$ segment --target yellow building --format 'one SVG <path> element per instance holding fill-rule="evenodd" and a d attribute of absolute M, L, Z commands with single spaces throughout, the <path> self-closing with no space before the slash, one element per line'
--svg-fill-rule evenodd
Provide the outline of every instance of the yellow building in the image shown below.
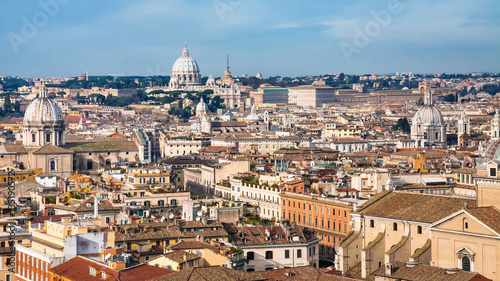
<path fill-rule="evenodd" d="M 170 185 L 170 171 L 159 169 L 152 169 L 138 168 L 134 169 L 126 175 L 126 186 L 133 188 L 137 188 L 144 187 L 152 185 L 161 185 L 165 186 Z"/>
<path fill-rule="evenodd" d="M 92 255 L 99 254 L 101 249 L 106 247 L 115 245 L 115 232 L 100 232 L 100 227 L 96 224 L 94 220 L 74 221 L 69 216 L 58 221 L 44 221 L 44 229 L 32 229 L 32 245 L 26 245 L 16 244 L 16 277 L 22 280 L 46 280 L 49 276 L 49 269 L 62 263 L 66 260 L 81 255 Z"/>
<path fill-rule="evenodd" d="M 386 264 L 398 261 L 414 261 L 429 265 L 431 258 L 431 244 L 430 225 L 460 210 L 466 205 L 475 207 L 475 200 L 437 195 L 418 194 L 395 191 L 383 191 L 365 203 L 363 207 L 352 213 L 353 229 L 337 247 L 337 268 L 345 273 L 358 266 L 362 269 L 359 277 L 366 278 L 376 270 Z"/>
<path fill-rule="evenodd" d="M 361 134 L 361 128 L 358 126 L 349 124 L 343 125 L 335 123 L 325 123 L 324 135 L 326 139 L 337 138 L 351 138 L 362 135 Z"/>
<path fill-rule="evenodd" d="M 193 254 L 189 252 L 178 250 L 173 251 L 165 253 L 165 254 L 152 260 L 148 261 L 148 264 L 154 266 L 164 268 L 171 270 L 178 271 L 185 270 L 194 267 L 198 267 L 199 265 L 200 256 Z"/>
<path fill-rule="evenodd" d="M 500 280 L 500 210 L 494 207 L 482 207 L 478 208 L 465 208 L 437 222 L 431 226 L 432 246 L 432 260 L 431 265 L 443 268 L 459 268 L 464 270 L 477 272 L 488 278 L 495 280 Z"/>
<path fill-rule="evenodd" d="M 419 153 L 415 159 L 413 161 L 413 169 L 422 172 L 426 172 L 428 171 L 427 166 L 427 161 L 425 153 Z"/>
<path fill-rule="evenodd" d="M 9 176 L 11 176 L 14 180 L 18 182 L 26 180 L 31 180 L 35 179 L 35 175 L 42 173 L 42 169 L 36 169 L 24 170 L 14 169 L 14 174 L 9 175 L 9 173 L 5 170 L 0 171 L 0 186 L 3 185 L 7 185 L 9 180 Z"/>
<path fill-rule="evenodd" d="M 230 258 L 230 253 L 225 254 L 223 247 L 210 244 L 199 241 L 181 241 L 178 243 L 166 246 L 166 251 L 173 251 L 180 250 L 188 252 L 196 255 L 200 257 L 199 266 L 203 267 L 210 266 L 226 266 Z"/>

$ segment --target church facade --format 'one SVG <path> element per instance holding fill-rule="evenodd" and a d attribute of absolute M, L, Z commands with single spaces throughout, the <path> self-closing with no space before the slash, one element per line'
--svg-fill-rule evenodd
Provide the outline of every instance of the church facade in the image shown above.
<path fill-rule="evenodd" d="M 428 89 L 424 96 L 424 103 L 418 110 L 412 120 L 411 131 L 411 137 L 415 142 L 415 147 L 420 148 L 447 148 L 447 125 L 444 120 L 443 116 L 439 109 L 434 105 L 431 91 Z"/>
<path fill-rule="evenodd" d="M 27 107 L 23 121 L 23 130 L 22 143 L 17 142 L 0 145 L 0 165 L 5 166 L 13 165 L 22 169 L 42 169 L 42 171 L 61 176 L 71 174 L 75 171 L 93 171 L 113 162 L 137 162 L 139 152 L 136 144 L 122 136 L 116 134 L 107 137 L 88 140 L 74 136 L 66 136 L 65 130 L 66 126 L 62 110 L 55 102 L 48 98 L 46 88 L 42 87 L 38 97 Z"/>

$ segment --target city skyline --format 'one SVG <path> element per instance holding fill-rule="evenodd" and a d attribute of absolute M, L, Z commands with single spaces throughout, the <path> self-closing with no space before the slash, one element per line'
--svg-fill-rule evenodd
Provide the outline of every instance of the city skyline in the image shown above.
<path fill-rule="evenodd" d="M 87 71 L 92 75 L 120 74 L 145 76 L 170 74 L 172 64 L 180 55 L 186 41 L 191 55 L 198 62 L 202 76 L 221 76 L 226 66 L 226 55 L 229 54 L 231 71 L 236 75 L 262 73 L 265 77 L 278 76 L 320 75 L 325 73 L 374 74 L 401 72 L 428 73 L 444 73 L 498 72 L 500 33 L 500 4 L 494 1 L 417 2 L 395 1 L 336 3 L 321 1 L 306 4 L 298 1 L 236 1 L 220 0 L 205 2 L 158 1 L 154 0 L 139 3 L 128 1 L 99 3 L 99 6 L 67 0 L 45 0 L 34 2 L 4 2 L 0 4 L 2 20 L 0 31 L 1 61 L 0 75 L 27 77 L 74 76 Z"/>

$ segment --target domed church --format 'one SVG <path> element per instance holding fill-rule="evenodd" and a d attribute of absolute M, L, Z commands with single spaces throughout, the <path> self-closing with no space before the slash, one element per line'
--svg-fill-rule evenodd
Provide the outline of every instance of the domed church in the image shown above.
<path fill-rule="evenodd" d="M 139 150 L 136 143 L 117 133 L 104 137 L 95 137 L 91 139 L 84 139 L 80 137 L 65 134 L 66 127 L 63 113 L 60 107 L 48 97 L 46 88 L 42 87 L 37 98 L 27 107 L 23 121 L 22 142 L 15 142 L 0 144 L 0 167 L 13 166 L 23 169 L 40 169 L 45 172 L 61 176 L 70 174 L 76 171 L 89 171 L 98 169 L 113 162 L 138 162 Z"/>
<path fill-rule="evenodd" d="M 53 101 L 47 97 L 47 90 L 42 88 L 39 95 L 39 98 L 36 99 L 27 107 L 23 121 L 23 145 L 27 148 L 41 147 L 47 144 L 51 144 L 55 146 L 64 145 L 65 143 L 65 126 L 63 113 L 60 107 Z"/>
<path fill-rule="evenodd" d="M 181 57 L 176 60 L 172 68 L 172 73 L 170 79 L 169 85 L 171 89 L 182 89 L 201 85 L 201 76 L 197 62 L 190 56 L 186 43 L 181 56 Z"/>
<path fill-rule="evenodd" d="M 411 137 L 415 142 L 415 147 L 420 148 L 446 148 L 447 144 L 447 125 L 444 120 L 443 116 L 438 108 L 433 104 L 432 93 L 428 89 L 424 96 L 424 104 L 418 110 L 412 120 L 411 131 Z"/>

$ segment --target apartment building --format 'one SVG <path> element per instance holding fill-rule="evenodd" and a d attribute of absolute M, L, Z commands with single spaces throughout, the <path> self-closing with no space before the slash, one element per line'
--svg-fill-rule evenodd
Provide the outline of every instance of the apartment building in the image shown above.
<path fill-rule="evenodd" d="M 245 272 L 262 271 L 290 267 L 311 266 L 318 268 L 319 264 L 318 247 L 320 240 L 303 232 L 300 228 L 296 227 L 281 226 L 259 227 L 236 227 L 231 224 L 226 224 L 225 228 L 229 235 L 229 242 L 236 247 L 240 248 L 244 252 L 247 262 L 244 268 Z"/>
<path fill-rule="evenodd" d="M 16 276 L 17 280 L 31 280 L 48 281 L 50 278 L 49 270 L 58 265 L 79 255 L 99 254 L 101 249 L 114 246 L 115 242 L 115 232 L 96 232 L 98 225 L 95 220 L 86 220 L 72 221 L 71 217 L 63 218 L 60 222 L 52 221 L 44 221 L 44 229 L 31 229 L 33 240 L 31 245 L 16 244 Z"/>
<path fill-rule="evenodd" d="M 266 184 L 251 184 L 241 179 L 233 177 L 230 181 L 233 200 L 248 203 L 254 206 L 258 206 L 259 214 L 260 217 L 266 219 L 274 219 L 279 220 L 281 216 L 280 189 L 278 186 L 270 186 Z"/>
<path fill-rule="evenodd" d="M 163 158 L 188 155 L 198 154 L 199 150 L 203 149 L 210 146 L 210 138 L 197 137 L 179 136 L 173 137 L 169 136 L 164 133 L 161 133 L 159 143 L 160 141 L 160 149 L 161 157 Z"/>
<path fill-rule="evenodd" d="M 247 153 L 251 151 L 261 153 L 265 153 L 273 155 L 275 151 L 283 148 L 302 147 L 308 147 L 312 146 L 310 140 L 305 140 L 290 136 L 257 136 L 246 134 L 231 135 L 223 135 L 212 138 L 212 145 L 217 146 L 234 147 L 241 153 Z"/>
<path fill-rule="evenodd" d="M 323 104 L 331 103 L 335 102 L 335 88 L 327 86 L 322 86 L 304 85 L 296 87 L 289 88 L 288 98 L 288 102 L 299 106 L 306 107 L 310 107 L 314 108 L 323 106 Z"/>
<path fill-rule="evenodd" d="M 326 122 L 324 128 L 323 135 L 325 139 L 342 138 L 350 138 L 357 137 L 361 135 L 361 129 L 362 128 L 357 125 L 345 124 L 340 124 L 333 122 Z"/>
<path fill-rule="evenodd" d="M 129 170 L 126 176 L 124 177 L 125 181 L 125 186 L 129 189 L 134 189 L 151 186 L 153 185 L 158 186 L 170 186 L 170 171 L 158 168 L 149 169 L 147 168 L 134 168 Z"/>
<path fill-rule="evenodd" d="M 354 209 L 355 203 L 349 199 L 340 199 L 292 192 L 286 191 L 280 191 L 281 203 L 282 219 L 287 220 L 299 226 L 314 230 L 317 238 L 321 239 L 319 250 L 319 255 L 323 258 L 327 260 L 333 261 L 335 253 L 335 245 L 344 239 L 351 230 L 351 213 Z"/>

